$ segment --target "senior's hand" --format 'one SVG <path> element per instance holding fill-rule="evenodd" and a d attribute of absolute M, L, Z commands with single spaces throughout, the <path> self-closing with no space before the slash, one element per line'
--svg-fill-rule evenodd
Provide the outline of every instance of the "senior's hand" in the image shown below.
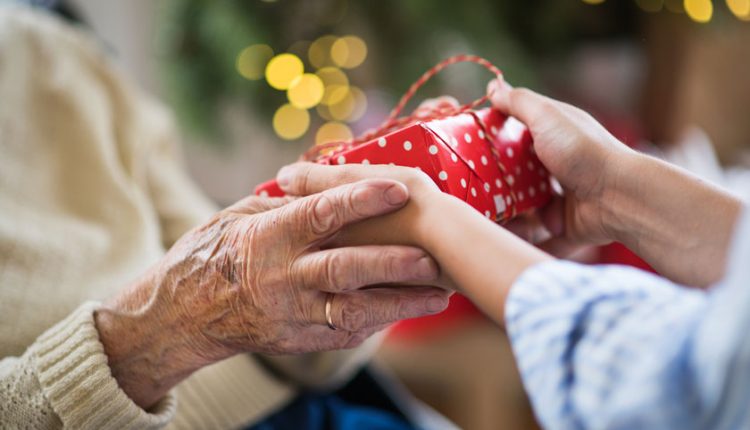
<path fill-rule="evenodd" d="M 331 243 L 336 246 L 353 246 L 365 244 L 398 244 L 424 248 L 430 236 L 441 235 L 441 222 L 451 222 L 438 216 L 432 206 L 442 199 L 454 199 L 450 195 L 442 193 L 430 177 L 420 170 L 404 166 L 351 164 L 339 166 L 330 166 L 303 162 L 282 167 L 277 176 L 278 185 L 288 194 L 295 196 L 305 196 L 323 191 L 338 186 L 362 180 L 366 178 L 376 178 L 396 180 L 408 187 L 410 197 L 409 202 L 403 209 L 380 217 L 368 219 L 351 225 L 342 230 Z M 455 283 L 442 272 L 439 280 L 433 284 L 449 289 L 456 289 Z"/>
<path fill-rule="evenodd" d="M 113 373 L 122 387 L 139 405 L 147 407 L 164 395 L 167 390 L 198 368 L 244 351 L 271 353 L 297 353 L 354 347 L 383 326 L 398 320 L 439 312 L 447 306 L 448 292 L 433 287 L 361 288 L 396 283 L 432 284 L 438 275 L 437 266 L 423 250 L 405 246 L 370 246 L 331 248 L 326 247 L 345 225 L 398 210 L 408 201 L 408 191 L 401 183 L 384 180 L 370 180 L 350 184 L 297 200 L 250 197 L 219 213 L 208 223 L 186 234 L 148 274 L 97 312 L 96 321 Z M 331 320 L 340 330 L 331 330 L 326 324 L 326 296 L 332 292 Z"/>

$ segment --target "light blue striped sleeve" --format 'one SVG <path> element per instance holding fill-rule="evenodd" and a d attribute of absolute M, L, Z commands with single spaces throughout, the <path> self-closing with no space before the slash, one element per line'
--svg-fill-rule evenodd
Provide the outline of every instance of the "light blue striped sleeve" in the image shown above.
<path fill-rule="evenodd" d="M 544 427 L 550 429 L 690 429 L 694 428 L 731 429 L 750 428 L 750 217 L 746 213 L 736 232 L 727 278 L 708 292 L 687 289 L 645 272 L 620 266 L 588 266 L 559 261 L 542 263 L 527 270 L 512 287 L 506 306 L 506 323 L 523 381 L 537 415 Z"/>

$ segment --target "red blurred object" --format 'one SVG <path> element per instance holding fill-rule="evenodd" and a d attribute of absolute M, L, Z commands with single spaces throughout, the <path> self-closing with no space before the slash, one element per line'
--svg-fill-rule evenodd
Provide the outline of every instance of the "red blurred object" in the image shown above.
<path fill-rule="evenodd" d="M 475 318 L 486 318 L 476 306 L 465 297 L 459 294 L 454 294 L 451 298 L 448 308 L 440 314 L 402 321 L 396 324 L 389 333 L 388 340 L 405 341 L 424 340 L 427 335 L 443 333 L 445 329 L 457 326 L 460 322 Z"/>

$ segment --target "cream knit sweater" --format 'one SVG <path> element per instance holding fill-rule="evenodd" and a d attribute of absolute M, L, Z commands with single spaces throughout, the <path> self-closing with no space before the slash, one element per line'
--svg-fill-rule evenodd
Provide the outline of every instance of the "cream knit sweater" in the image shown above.
<path fill-rule="evenodd" d="M 245 354 L 198 371 L 149 411 L 140 410 L 118 386 L 111 374 L 91 316 L 99 301 L 116 293 L 161 257 L 165 249 L 188 229 L 206 219 L 215 209 L 187 179 L 179 162 L 177 138 L 170 114 L 113 70 L 90 37 L 52 17 L 18 7 L 1 6 L 0 11 L 0 428 L 144 429 L 165 427 L 207 429 L 242 427 L 283 406 L 294 394 L 297 383 L 318 384 L 341 381 L 369 354 L 366 347 L 353 354 L 347 352 L 263 359 Z M 276 378 L 266 368 L 275 367 Z"/>

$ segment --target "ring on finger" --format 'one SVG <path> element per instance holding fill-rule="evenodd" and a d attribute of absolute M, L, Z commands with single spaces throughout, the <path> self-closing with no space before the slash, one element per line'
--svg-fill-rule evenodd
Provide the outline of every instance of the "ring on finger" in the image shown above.
<path fill-rule="evenodd" d="M 326 297 L 325 306 L 325 317 L 327 326 L 332 330 L 338 330 L 338 327 L 333 323 L 332 318 L 332 303 L 334 295 L 333 293 L 328 293 Z"/>

